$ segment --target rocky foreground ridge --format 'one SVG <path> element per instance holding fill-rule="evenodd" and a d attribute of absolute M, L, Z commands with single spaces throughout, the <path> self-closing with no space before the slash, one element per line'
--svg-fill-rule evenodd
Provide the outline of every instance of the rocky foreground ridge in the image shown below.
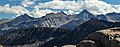
<path fill-rule="evenodd" d="M 114 28 L 106 29 L 95 32 L 91 34 L 86 37 L 77 45 L 65 45 L 61 47 L 120 47 L 119 43 L 120 45 L 120 27 L 116 27 Z"/>
<path fill-rule="evenodd" d="M 82 40 L 78 46 L 79 47 L 89 47 L 87 46 L 92 47 L 120 47 L 119 43 L 120 45 L 120 28 L 118 27 L 114 28 L 112 28 L 98 31 L 89 35 Z"/>
<path fill-rule="evenodd" d="M 67 44 L 62 46 L 53 46 L 53 47 L 120 47 L 119 43 L 120 44 L 120 27 L 110 28 L 109 29 L 104 29 L 104 30 L 96 31 L 97 32 L 92 33 L 87 36 L 86 37 L 82 38 L 82 40 L 78 44 Z M 61 35 L 62 36 L 65 32 L 64 31 L 68 31 L 65 33 L 70 32 L 70 30 L 63 30 L 63 32 L 58 32 L 61 31 L 61 29 L 54 29 L 54 28 L 51 28 L 49 30 L 51 30 L 52 32 L 50 32 L 46 30 L 45 29 L 47 29 L 47 28 L 41 28 L 41 29 L 44 29 L 44 32 L 43 35 L 45 38 L 43 38 L 43 40 L 40 40 L 40 37 L 38 38 L 38 36 L 37 35 L 41 34 L 41 32 L 38 32 L 38 34 L 35 35 L 35 36 L 32 34 L 31 35 L 33 35 L 33 36 L 35 39 L 29 38 L 29 35 L 28 35 L 28 38 L 26 42 L 23 42 L 22 40 L 26 40 L 26 39 L 23 38 L 22 37 L 25 37 L 26 36 L 27 37 L 27 35 L 25 35 L 25 34 L 23 35 L 23 34 L 21 34 L 21 35 L 23 35 L 23 36 L 21 37 L 22 39 L 21 41 L 22 43 L 17 43 L 17 41 L 15 42 L 15 40 L 20 40 L 20 37 L 18 38 L 18 37 L 15 37 L 13 35 L 15 35 L 17 33 L 15 32 L 10 35 L 8 35 L 12 37 L 13 36 L 14 38 L 11 38 L 6 35 L 6 37 L 4 36 L 4 37 L 2 35 L 0 38 L 1 41 L 0 42 L 3 42 L 1 44 L 3 43 L 3 45 L 1 45 L 1 47 L 46 47 L 46 46 L 41 46 L 49 42 L 50 40 L 55 39 L 56 37 L 60 37 L 59 35 Z M 48 33 L 46 35 L 48 34 L 49 35 L 49 37 L 46 36 L 46 37 L 44 33 Z M 40 28 L 34 28 L 34 30 L 33 31 L 37 29 L 38 31 Z M 59 36 L 54 36 L 54 33 Z M 8 38 L 9 40 L 12 40 L 7 42 Z M 26 30 L 27 32 L 26 33 L 28 32 L 29 33 L 29 31 Z M 20 31 L 17 34 L 20 34 Z M 35 33 L 35 32 L 31 32 L 31 33 Z M 31 42 L 31 43 L 27 43 L 27 42 Z M 10 44 L 10 45 L 6 45 L 6 44 Z M 50 34 L 50 33 L 53 33 L 53 34 Z M 43 40 L 46 40 L 46 41 L 43 41 Z M 22 33 L 24 33 L 23 31 Z M 36 39 L 38 40 L 36 41 Z M 14 43 L 12 41 L 14 41 Z M 24 30 L 21 30 L 24 31 Z M 56 31 L 59 30 L 59 31 Z M 61 33 L 61 34 L 58 34 Z M 19 36 L 19 35 L 16 35 Z M 16 39 L 13 39 L 16 38 Z M 4 40 L 6 40 L 4 41 Z M 5 42 L 5 41 L 7 41 Z M 37 33 L 37 32 L 36 33 Z M 10 33 L 9 33 L 10 34 Z M 57 34 L 56 33 L 57 33 Z M 25 36 L 24 36 L 25 35 Z M 52 36 L 53 35 L 53 36 Z M 41 37 L 42 37 L 42 36 Z M 37 38 L 36 37 L 37 37 Z M 7 38 L 7 39 L 6 39 Z M 3 41 L 2 40 L 3 40 Z M 12 45 L 11 45 L 12 44 Z M 50 47 L 51 47 L 51 46 Z"/>

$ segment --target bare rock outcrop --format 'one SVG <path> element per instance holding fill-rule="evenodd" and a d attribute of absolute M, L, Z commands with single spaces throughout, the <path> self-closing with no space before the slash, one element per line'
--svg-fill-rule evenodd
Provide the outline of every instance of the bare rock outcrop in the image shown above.
<path fill-rule="evenodd" d="M 95 42 L 91 40 L 84 40 L 79 43 L 81 44 L 77 46 L 79 47 L 97 47 Z"/>
<path fill-rule="evenodd" d="M 63 45 L 65 46 L 61 46 L 64 47 L 76 47 L 76 45 Z"/>
<path fill-rule="evenodd" d="M 84 40 L 80 42 L 79 47 L 82 47 L 80 46 L 84 47 L 86 47 L 81 45 L 84 45 L 94 47 L 95 47 L 96 44 L 96 47 L 120 47 L 120 28 L 118 27 L 115 28 L 112 28 L 98 31 L 89 35 L 83 39 Z M 83 44 L 83 42 L 84 42 L 84 43 Z M 93 44 L 93 42 L 94 42 L 94 43 Z"/>

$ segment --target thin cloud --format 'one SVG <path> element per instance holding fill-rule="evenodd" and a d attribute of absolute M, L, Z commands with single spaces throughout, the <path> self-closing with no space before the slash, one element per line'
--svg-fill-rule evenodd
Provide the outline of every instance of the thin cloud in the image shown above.
<path fill-rule="evenodd" d="M 33 5 L 34 5 L 35 2 L 33 1 L 27 0 L 23 0 L 25 1 L 22 1 L 21 5 L 25 7 L 29 7 Z"/>
<path fill-rule="evenodd" d="M 0 6 L 1 10 L 0 8 L 0 12 L 3 12 L 7 14 L 13 13 L 11 14 L 16 14 L 16 16 L 20 16 L 20 15 L 25 13 L 29 13 L 29 10 L 28 10 L 21 6 L 10 6 L 10 4 L 7 4 L 3 6 Z"/>
<path fill-rule="evenodd" d="M 100 0 L 79 0 L 78 2 L 72 1 L 63 1 L 59 0 L 55 0 L 53 1 L 44 3 L 40 3 L 33 8 L 44 8 L 48 9 L 46 8 L 57 9 L 67 9 L 77 11 L 81 10 L 86 9 L 93 13 L 94 14 L 104 14 L 112 12 L 117 12 L 120 10 L 117 8 L 120 8 L 120 7 L 114 8 L 112 5 L 107 3 Z"/>

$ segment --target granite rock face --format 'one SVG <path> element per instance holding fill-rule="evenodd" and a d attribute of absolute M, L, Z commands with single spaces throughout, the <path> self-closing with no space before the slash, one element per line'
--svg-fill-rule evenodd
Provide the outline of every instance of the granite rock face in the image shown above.
<path fill-rule="evenodd" d="M 63 45 L 65 46 L 61 46 L 64 47 L 76 47 L 76 45 Z"/>
<path fill-rule="evenodd" d="M 83 41 L 80 42 L 80 44 L 79 43 L 80 47 L 82 46 L 85 47 L 86 46 L 87 47 L 87 46 L 91 46 L 92 45 L 92 47 L 95 47 L 96 46 L 96 47 L 120 47 L 119 43 L 120 43 L 120 28 L 117 28 L 117 27 L 116 28 L 110 28 L 110 29 L 100 30 L 100 31 L 95 32 L 89 35 L 83 39 Z M 90 45 L 88 45 L 90 43 Z M 91 40 L 93 40 L 91 41 Z M 93 43 L 93 42 L 95 42 Z M 85 40 L 86 40 L 86 41 Z M 89 41 L 88 41 L 89 40 Z M 84 42 L 84 43 L 83 43 Z M 94 44 L 94 45 L 93 45 Z M 84 46 L 83 45 L 84 45 Z"/>

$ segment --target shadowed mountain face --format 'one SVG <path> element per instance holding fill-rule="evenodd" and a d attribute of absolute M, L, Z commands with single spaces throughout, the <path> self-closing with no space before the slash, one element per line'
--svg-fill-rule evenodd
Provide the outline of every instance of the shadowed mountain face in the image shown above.
<path fill-rule="evenodd" d="M 62 36 L 61 38 L 57 38 L 50 41 L 47 43 L 44 44 L 43 47 L 45 46 L 45 47 L 50 46 L 52 47 L 52 46 L 55 46 L 56 45 L 56 46 L 62 46 L 62 45 L 66 45 L 66 44 L 75 44 L 75 45 L 79 44 L 79 43 L 84 37 L 88 36 L 90 34 L 99 30 L 98 30 L 107 29 L 107 28 L 112 28 L 112 27 L 120 27 L 120 23 L 118 24 L 117 23 L 107 22 L 108 21 L 98 20 L 98 19 L 92 19 L 88 21 L 83 24 L 82 24 L 73 30 L 73 31 L 70 32 L 67 34 Z M 116 26 L 116 25 L 118 25 Z M 116 24 L 116 25 L 115 25 Z"/>
<path fill-rule="evenodd" d="M 72 30 L 81 24 L 82 24 L 86 21 L 82 20 L 73 20 L 71 21 L 66 24 L 61 26 L 60 28 L 67 29 L 71 29 Z"/>
<path fill-rule="evenodd" d="M 5 34 L 1 36 L 0 37 L 0 43 L 1 45 L 10 46 L 19 45 L 32 44 L 36 42 L 40 42 L 38 44 L 40 45 L 50 40 L 54 39 L 63 35 L 69 32 L 70 31 L 72 30 L 67 30 L 56 28 L 29 28 L 31 29 L 27 29 L 15 30 L 11 32 Z"/>

